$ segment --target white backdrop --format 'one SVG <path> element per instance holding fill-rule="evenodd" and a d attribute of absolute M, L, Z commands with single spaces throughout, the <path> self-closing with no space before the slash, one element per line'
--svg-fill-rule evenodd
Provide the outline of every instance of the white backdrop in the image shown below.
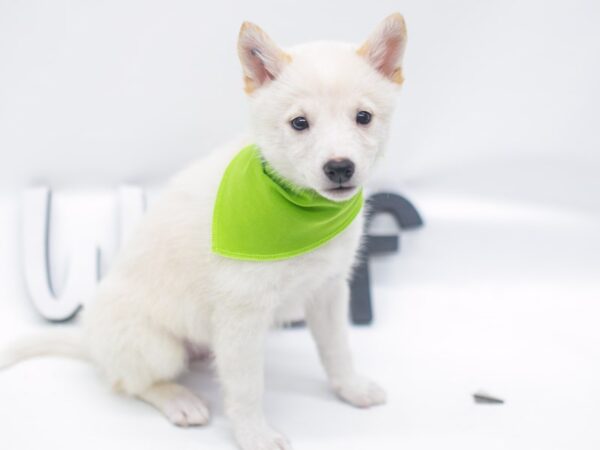
<path fill-rule="evenodd" d="M 401 191 L 414 201 L 424 214 L 428 227 L 404 237 L 402 254 L 377 261 L 374 271 L 379 312 L 377 326 L 353 336 L 363 365 L 373 370 L 390 389 L 390 406 L 364 415 L 298 396 L 273 395 L 269 407 L 301 448 L 388 448 L 561 448 L 596 449 L 600 441 L 595 425 L 599 417 L 600 335 L 595 322 L 600 313 L 600 176 L 600 3 L 591 0 L 453 1 L 416 0 L 364 2 L 352 1 L 126 1 L 56 0 L 52 2 L 0 0 L 0 338 L 4 341 L 27 330 L 44 326 L 26 301 L 19 265 L 19 193 L 28 185 L 45 182 L 57 190 L 54 244 L 57 286 L 68 268 L 68 249 L 74 234 L 96 239 L 106 250 L 106 266 L 114 252 L 114 189 L 124 181 L 154 188 L 191 160 L 245 130 L 245 103 L 235 45 L 240 22 L 251 19 L 283 46 L 315 39 L 363 40 L 380 19 L 396 10 L 406 15 L 409 33 L 404 89 L 400 96 L 386 163 L 380 167 L 370 188 Z M 157 433 L 156 442 L 180 442 L 179 448 L 202 448 L 203 439 L 226 448 L 225 423 L 217 419 L 214 433 L 196 436 L 157 426 L 160 420 L 141 407 L 111 399 L 74 363 L 46 361 L 29 363 L 0 375 L 0 420 L 8 424 L 2 438 L 18 450 L 49 443 L 75 449 L 82 439 L 64 432 L 66 420 L 90 435 L 89 421 L 111 431 L 95 437 L 98 446 L 112 445 L 117 438 L 136 443 L 137 433 Z M 288 341 L 299 350 L 293 362 L 272 361 L 274 372 L 302 365 L 306 393 L 322 397 L 319 370 L 306 338 L 288 334 L 273 344 L 276 356 L 290 353 L 280 343 Z M 475 409 L 467 396 L 473 389 L 487 386 L 510 398 L 506 405 L 494 410 Z M 310 421 L 320 409 L 337 418 L 330 433 L 311 433 L 299 418 Z M 360 421 L 351 441 L 343 440 L 349 426 Z"/>
<path fill-rule="evenodd" d="M 244 130 L 244 99 L 235 47 L 239 24 L 246 19 L 259 23 L 281 45 L 291 45 L 313 39 L 363 40 L 379 20 L 391 11 L 402 10 L 409 26 L 409 44 L 406 60 L 406 82 L 390 144 L 390 157 L 376 184 L 384 186 L 433 184 L 472 193 L 474 185 L 481 194 L 573 205 L 598 206 L 591 193 L 598 186 L 594 170 L 600 164 L 598 122 L 600 55 L 600 3 L 592 1 L 436 1 L 432 0 L 360 2 L 336 1 L 221 1 L 212 3 L 196 1 L 63 1 L 45 2 L 1 0 L 0 9 L 0 181 L 3 191 L 40 179 L 67 186 L 115 184 L 124 180 L 145 182 L 161 180 L 198 155 Z M 578 186 L 569 186 L 568 177 L 577 174 Z"/>

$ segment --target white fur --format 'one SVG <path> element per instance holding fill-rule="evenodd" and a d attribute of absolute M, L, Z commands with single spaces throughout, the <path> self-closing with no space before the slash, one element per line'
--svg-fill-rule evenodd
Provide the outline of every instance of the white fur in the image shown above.
<path fill-rule="evenodd" d="M 298 185 L 315 189 L 325 196 L 337 200 L 336 196 L 328 190 L 334 187 L 324 174 L 322 167 L 329 159 L 348 158 L 356 164 L 356 171 L 352 180 L 354 187 L 362 185 L 386 141 L 389 121 L 395 97 L 396 87 L 372 68 L 365 59 L 356 55 L 356 46 L 331 42 L 319 42 L 296 47 L 289 52 L 293 59 L 278 80 L 259 90 L 252 98 L 250 105 L 250 116 L 256 142 L 261 148 L 264 156 L 281 175 Z M 300 116 L 306 117 L 311 125 L 309 129 L 299 133 L 287 124 L 294 118 Z M 355 119 L 357 112 L 364 110 L 374 113 L 374 120 L 367 126 L 357 126 Z M 353 195 L 356 191 L 350 191 L 347 196 Z"/>
<path fill-rule="evenodd" d="M 216 192 L 227 164 L 245 143 L 238 140 L 218 149 L 177 176 L 149 211 L 99 287 L 97 297 L 84 312 L 82 340 L 60 339 L 53 348 L 75 356 L 86 355 L 104 374 L 115 389 L 151 403 L 176 425 L 202 425 L 208 421 L 208 409 L 198 397 L 173 381 L 188 366 L 186 343 L 210 348 L 215 356 L 216 368 L 223 387 L 225 408 L 239 445 L 244 450 L 290 449 L 288 441 L 269 427 L 263 413 L 263 346 L 266 332 L 274 322 L 295 319 L 293 311 L 303 310 L 333 389 L 344 400 L 356 406 L 367 407 L 385 402 L 385 393 L 376 384 L 356 374 L 347 341 L 349 279 L 361 237 L 362 215 L 337 237 L 313 252 L 278 262 L 247 262 L 224 258 L 211 253 L 211 218 Z M 359 189 L 382 150 L 386 139 L 396 85 L 349 44 L 315 43 L 289 49 L 290 62 L 265 35 L 257 40 L 258 27 L 252 26 L 240 34 L 241 51 L 253 50 L 244 43 L 266 42 L 265 47 L 241 57 L 247 77 L 258 73 L 251 96 L 252 140 L 261 147 L 263 155 L 281 175 L 301 186 L 310 187 L 331 198 L 339 200 L 355 193 L 335 194 L 321 167 L 330 158 L 349 158 L 357 165 L 352 185 Z M 5 365 L 45 351 L 43 346 L 36 350 L 28 344 L 14 350 Z M 297 133 L 288 122 L 299 114 L 309 118 L 310 129 Z M 371 111 L 374 119 L 368 126 L 357 125 L 354 118 L 359 110 Z M 276 60 L 276 67 L 260 67 Z"/>

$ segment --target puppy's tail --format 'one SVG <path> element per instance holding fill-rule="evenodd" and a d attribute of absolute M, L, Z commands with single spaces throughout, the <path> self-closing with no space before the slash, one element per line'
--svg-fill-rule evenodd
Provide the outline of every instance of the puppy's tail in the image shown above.
<path fill-rule="evenodd" d="M 87 360 L 88 357 L 83 344 L 81 333 L 70 330 L 53 330 L 26 337 L 14 342 L 10 345 L 0 351 L 0 369 L 7 368 L 24 360 L 35 357 L 52 355 Z"/>

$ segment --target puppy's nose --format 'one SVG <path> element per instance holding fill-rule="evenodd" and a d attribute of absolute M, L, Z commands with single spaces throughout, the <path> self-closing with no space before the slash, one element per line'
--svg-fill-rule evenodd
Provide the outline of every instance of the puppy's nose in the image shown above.
<path fill-rule="evenodd" d="M 336 159 L 330 160 L 322 167 L 327 177 L 332 181 L 338 184 L 341 184 L 351 179 L 354 173 L 355 169 L 355 164 L 351 160 L 343 158 L 345 159 Z"/>

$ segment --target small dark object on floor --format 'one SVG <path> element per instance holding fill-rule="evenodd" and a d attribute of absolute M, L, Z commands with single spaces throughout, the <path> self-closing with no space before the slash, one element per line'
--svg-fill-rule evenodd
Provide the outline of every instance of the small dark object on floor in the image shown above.
<path fill-rule="evenodd" d="M 487 393 L 482 391 L 477 391 L 473 396 L 475 403 L 482 404 L 504 404 L 504 400 L 493 396 Z"/>

